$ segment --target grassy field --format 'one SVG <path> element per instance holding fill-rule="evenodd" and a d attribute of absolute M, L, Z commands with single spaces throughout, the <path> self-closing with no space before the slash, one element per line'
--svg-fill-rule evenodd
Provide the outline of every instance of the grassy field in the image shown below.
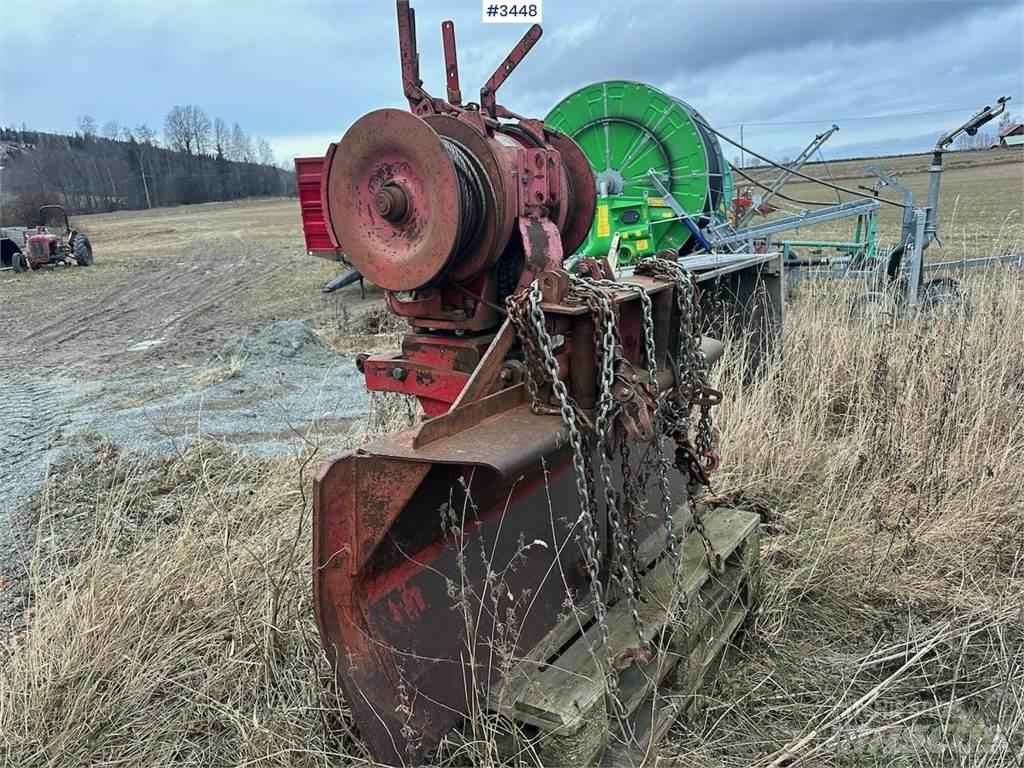
<path fill-rule="evenodd" d="M 850 324 L 844 295 L 830 286 L 810 287 L 789 307 L 784 349 L 753 386 L 744 386 L 739 344 L 733 341 L 715 375 L 727 395 L 720 414 L 723 467 L 714 489 L 724 500 L 762 514 L 764 571 L 761 610 L 696 716 L 677 725 L 661 748 L 660 763 L 705 766 L 1014 766 L 1024 760 L 1024 335 L 1024 280 L 1019 272 L 991 270 L 969 277 L 970 312 L 946 312 L 926 323 Z M 10 632 L 0 663 L 0 746 L 8 765 L 351 765 L 366 759 L 318 642 L 309 589 L 310 478 L 324 455 L 409 422 L 411 412 L 391 398 L 379 398 L 360 432 L 326 445 L 313 435 L 297 455 L 270 459 L 239 453 L 202 437 L 173 455 L 153 459 L 97 439 L 89 456 L 53 475 L 31 502 L 39 532 L 27 566 L 32 596 L 23 625 Z M 981 255 L 1022 244 L 1020 164 L 978 165 L 949 171 L 944 188 L 945 249 Z M 364 338 L 336 320 L 346 313 L 317 306 L 306 319 L 320 324 L 347 350 Z M 216 214 L 221 228 L 243 221 L 268 228 L 268 210 Z M 918 191 L 925 177 L 909 172 L 904 178 Z M 263 285 L 259 295 L 273 302 L 273 285 Z M 343 302 L 359 294 L 354 287 L 336 297 Z M 114 215 L 103 226 L 130 226 Z M 294 219 L 279 212 L 281 226 L 293 227 Z M 290 296 L 299 277 L 284 281 Z M 300 304 L 272 303 L 278 312 Z"/>

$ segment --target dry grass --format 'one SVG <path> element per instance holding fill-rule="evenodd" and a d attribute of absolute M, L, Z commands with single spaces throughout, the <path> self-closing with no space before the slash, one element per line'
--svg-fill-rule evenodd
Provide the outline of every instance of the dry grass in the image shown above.
<path fill-rule="evenodd" d="M 1024 656 L 1021 607 L 1024 597 L 1024 285 L 1017 275 L 972 284 L 972 314 L 950 314 L 927 326 L 908 322 L 883 330 L 847 324 L 843 306 L 829 293 L 804 292 L 789 315 L 784 365 L 774 365 L 754 387 L 742 388 L 736 348 L 721 374 L 730 395 L 720 417 L 725 467 L 716 489 L 737 503 L 757 504 L 766 514 L 764 604 L 756 624 L 698 718 L 675 729 L 663 754 L 691 764 L 925 765 L 1011 765 L 1024 756 Z M 40 534 L 32 567 L 33 607 L 0 672 L 0 736 L 8 765 L 340 765 L 362 759 L 316 638 L 309 593 L 309 490 L 319 448 L 293 460 L 259 461 L 199 443 L 180 456 L 154 464 L 100 445 L 93 460 L 52 480 L 39 500 Z M 403 403 L 383 397 L 368 429 L 383 432 L 416 416 Z"/>
<path fill-rule="evenodd" d="M 763 551 L 765 595 L 755 633 L 737 655 L 738 667 L 712 694 L 701 719 L 677 729 L 671 753 L 717 765 L 747 765 L 756 760 L 782 765 L 1012 765 L 1024 758 L 1024 337 L 1013 329 L 1024 327 L 1024 284 L 1018 275 L 995 272 L 971 281 L 971 313 L 947 313 L 930 324 L 906 321 L 881 329 L 847 323 L 845 303 L 832 291 L 805 292 L 787 319 L 784 364 L 773 366 L 753 387 L 743 388 L 735 349 L 732 368 L 722 372 L 727 394 L 722 414 L 724 474 L 717 490 L 736 499 L 757 499 L 769 520 Z"/>

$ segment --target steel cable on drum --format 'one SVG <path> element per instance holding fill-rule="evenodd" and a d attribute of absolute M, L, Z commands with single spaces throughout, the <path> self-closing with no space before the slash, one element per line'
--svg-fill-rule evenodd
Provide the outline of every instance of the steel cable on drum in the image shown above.
<path fill-rule="evenodd" d="M 459 208 L 460 212 L 458 237 L 451 256 L 456 260 L 475 244 L 481 233 L 486 216 L 485 183 L 481 173 L 467 148 L 448 137 L 440 136 L 441 141 L 455 168 L 459 194 Z"/>

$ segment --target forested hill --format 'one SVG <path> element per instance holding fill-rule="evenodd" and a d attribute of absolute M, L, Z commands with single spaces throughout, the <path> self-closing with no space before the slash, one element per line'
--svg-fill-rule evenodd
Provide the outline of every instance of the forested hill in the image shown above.
<path fill-rule="evenodd" d="M 78 214 L 237 199 L 246 197 L 291 195 L 295 193 L 294 172 L 275 166 L 267 143 L 261 139 L 256 145 L 244 134 L 233 141 L 182 142 L 182 148 L 162 147 L 151 133 L 138 138 L 132 132 L 124 131 L 125 138 L 107 138 L 90 132 L 67 135 L 0 127 L 0 186 L 4 224 L 29 223 L 40 204 L 61 203 L 72 214 Z"/>

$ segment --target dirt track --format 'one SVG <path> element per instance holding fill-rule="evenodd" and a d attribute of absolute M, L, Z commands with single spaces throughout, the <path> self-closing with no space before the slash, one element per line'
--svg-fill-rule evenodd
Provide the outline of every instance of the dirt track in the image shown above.
<path fill-rule="evenodd" d="M 8 331 L 0 347 L 0 364 L 124 371 L 125 365 L 179 364 L 206 358 L 211 348 L 230 336 L 283 318 L 299 318 L 315 323 L 329 323 L 335 299 L 321 300 L 318 285 L 338 272 L 334 265 L 308 256 L 303 250 L 297 205 L 293 199 L 193 206 L 80 217 L 75 222 L 87 231 L 95 244 L 96 263 L 92 268 L 42 271 L 29 275 L 0 274 L 0 292 Z"/>
<path fill-rule="evenodd" d="M 327 449 L 367 410 L 367 399 L 350 354 L 340 355 L 330 343 L 356 327 L 364 309 L 379 302 L 379 292 L 369 288 L 364 301 L 357 285 L 326 297 L 319 290 L 323 282 L 338 274 L 339 266 L 305 254 L 295 199 L 205 205 L 80 217 L 74 222 L 90 235 L 96 256 L 95 265 L 19 274 L 0 272 L 0 299 L 4 331 L 0 337 L 0 453 L 4 466 L 0 494 L 0 595 L 26 553 L 32 522 L 27 502 L 49 473 L 59 472 L 63 460 L 89 440 L 101 439 L 127 450 L 159 453 L 177 449 L 200 434 L 263 454 L 293 451 L 314 430 Z"/>

